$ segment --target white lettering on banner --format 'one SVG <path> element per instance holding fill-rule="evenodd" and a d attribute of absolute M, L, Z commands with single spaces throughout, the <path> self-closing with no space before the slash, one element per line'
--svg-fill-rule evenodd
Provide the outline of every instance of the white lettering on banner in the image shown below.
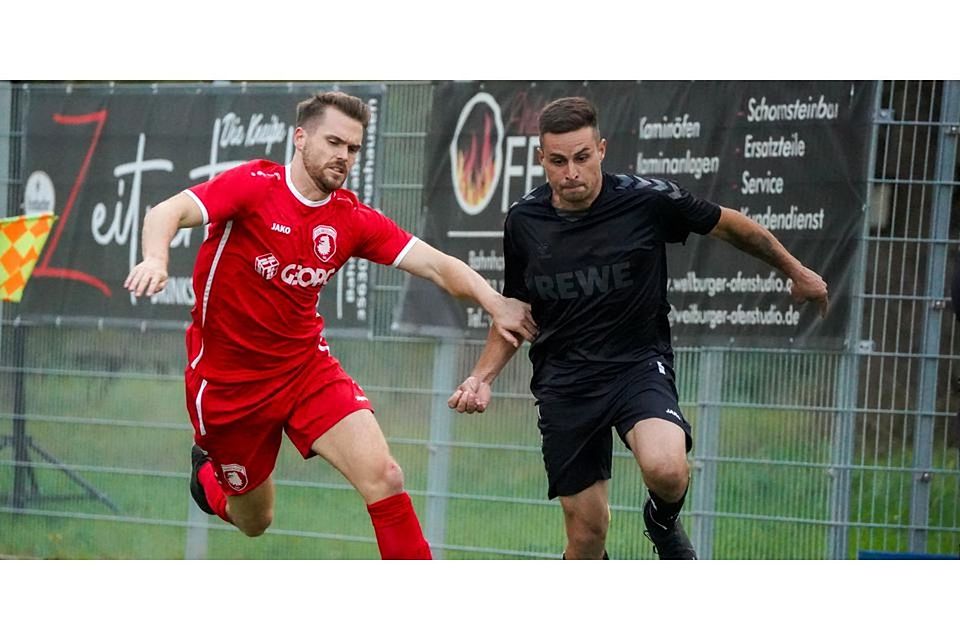
<path fill-rule="evenodd" d="M 799 324 L 800 311 L 790 304 L 786 310 L 782 310 L 776 305 L 772 304 L 765 310 L 758 307 L 746 308 L 740 303 L 734 310 L 716 309 L 701 309 L 697 303 L 689 304 L 685 309 L 679 309 L 672 305 L 669 317 L 671 326 L 676 324 L 691 325 L 705 325 L 712 329 L 725 325 L 766 325 L 795 326 Z"/>
<path fill-rule="evenodd" d="M 492 322 L 492 316 L 481 307 L 467 307 L 466 311 L 467 315 L 467 327 L 479 329 L 489 327 Z"/>
<path fill-rule="evenodd" d="M 243 161 L 232 161 L 218 162 L 218 151 L 219 145 L 218 138 L 220 137 L 221 125 L 221 119 L 216 119 L 214 123 L 213 131 L 211 139 L 210 154 L 208 164 L 190 169 L 188 175 L 190 180 L 198 180 L 207 181 L 219 174 L 243 163 Z"/>
<path fill-rule="evenodd" d="M 642 175 L 676 175 L 689 174 L 698 180 L 705 174 L 718 173 L 720 162 L 719 156 L 709 156 L 697 157 L 693 156 L 690 150 L 686 150 L 685 155 L 681 157 L 664 157 L 664 152 L 658 152 L 658 157 L 654 158 L 644 157 L 643 151 L 638 153 L 636 165 L 638 173 Z"/>
<path fill-rule="evenodd" d="M 243 160 L 218 162 L 219 148 L 264 145 L 265 154 L 269 154 L 273 145 L 287 140 L 288 157 L 291 153 L 289 142 L 292 138 L 292 127 L 289 127 L 272 113 L 268 122 L 264 122 L 265 114 L 257 113 L 250 115 L 249 124 L 245 127 L 240 117 L 232 111 L 214 120 L 211 141 L 209 163 L 190 169 L 188 175 L 191 180 L 210 180 L 219 174 L 243 163 Z"/>
<path fill-rule="evenodd" d="M 661 122 L 649 122 L 646 116 L 640 118 L 638 136 L 641 140 L 674 139 L 687 139 L 700 137 L 701 125 L 700 121 L 689 121 L 689 114 L 685 113 L 681 116 L 674 117 L 673 121 L 668 121 L 668 116 L 664 115 Z"/>
<path fill-rule="evenodd" d="M 505 259 L 503 255 L 498 255 L 496 250 L 491 250 L 488 256 L 484 251 L 469 250 L 467 263 L 470 268 L 476 271 L 503 271 L 505 267 Z"/>
<path fill-rule="evenodd" d="M 281 275 L 282 281 L 289 285 L 305 287 L 318 286 L 323 287 L 335 273 L 336 269 L 332 268 L 328 269 L 306 267 L 298 264 L 289 264 L 282 270 Z"/>
<path fill-rule="evenodd" d="M 822 230 L 824 225 L 825 212 L 822 206 L 817 211 L 805 212 L 800 211 L 798 206 L 791 204 L 787 212 L 775 212 L 771 205 L 767 205 L 764 213 L 750 213 L 750 208 L 746 206 L 741 207 L 740 212 L 770 230 Z"/>
<path fill-rule="evenodd" d="M 544 174 L 543 168 L 536 160 L 536 150 L 539 145 L 539 136 L 507 136 L 506 141 L 502 186 L 501 212 L 506 213 L 512 200 L 510 196 L 511 192 L 511 177 L 525 177 L 523 193 L 528 193 L 533 187 L 533 178 L 541 178 Z M 526 149 L 525 163 L 518 165 L 513 163 L 515 149 Z"/>
<path fill-rule="evenodd" d="M 766 97 L 762 96 L 759 101 L 751 96 L 748 101 L 747 122 L 769 122 L 815 120 L 833 120 L 839 117 L 839 103 L 827 102 L 822 93 L 816 101 L 812 96 L 808 96 L 806 103 L 798 99 L 789 103 L 767 104 Z"/>
<path fill-rule="evenodd" d="M 790 292 L 792 285 L 792 279 L 781 277 L 771 270 L 766 278 L 757 275 L 745 277 L 742 271 L 738 271 L 735 277 L 699 277 L 696 271 L 688 271 L 683 278 L 667 278 L 667 290 L 671 293 L 702 293 L 706 292 L 709 297 L 725 293 L 773 293 Z"/>
<path fill-rule="evenodd" d="M 269 121 L 264 122 L 266 116 L 262 113 L 252 113 L 245 127 L 240 116 L 230 111 L 215 122 L 215 131 L 219 131 L 219 143 L 219 147 L 224 148 L 241 146 L 248 147 L 263 145 L 265 154 L 269 154 L 274 144 L 282 143 L 287 135 L 287 125 L 274 114 L 270 114 Z"/>
<path fill-rule="evenodd" d="M 358 321 L 365 321 L 367 317 L 368 300 L 369 270 L 369 262 L 364 259 L 356 259 L 357 265 L 356 311 Z"/>
<path fill-rule="evenodd" d="M 117 184 L 118 200 L 114 208 L 113 218 L 108 222 L 107 206 L 101 202 L 94 206 L 91 218 L 91 232 L 94 240 L 101 246 L 113 244 L 120 246 L 129 245 L 129 270 L 133 268 L 138 261 L 139 253 L 139 221 L 141 192 L 144 173 L 150 171 L 173 171 L 173 161 L 165 159 L 156 159 L 144 160 L 146 137 L 144 133 L 139 133 L 136 156 L 133 162 L 117 165 L 113 172 L 114 177 L 119 179 Z M 131 186 L 126 211 L 123 210 L 122 200 L 124 196 L 126 181 L 121 178 L 132 175 Z M 130 296 L 131 304 L 135 306 L 138 302 L 136 297 L 131 291 Z M 189 238 L 184 239 L 179 234 L 176 239 L 189 246 Z"/>
<path fill-rule="evenodd" d="M 752 177 L 749 171 L 742 172 L 742 179 L 741 194 L 754 194 L 763 193 L 782 194 L 784 191 L 784 181 L 782 177 L 773 175 L 768 170 L 765 177 Z"/>
<path fill-rule="evenodd" d="M 804 157 L 806 150 L 806 142 L 800 138 L 798 133 L 794 132 L 788 139 L 782 135 L 777 138 L 770 136 L 765 140 L 755 140 L 752 134 L 746 134 L 744 145 L 744 158 L 779 158 Z"/>
<path fill-rule="evenodd" d="M 244 142 L 245 147 L 264 145 L 265 154 L 269 155 L 274 144 L 278 144 L 283 142 L 285 138 L 287 125 L 279 120 L 275 114 L 270 114 L 270 122 L 264 122 L 264 114 L 260 113 L 252 114 Z"/>
<path fill-rule="evenodd" d="M 190 306 L 192 307 L 196 302 L 195 294 L 191 277 L 170 277 L 163 291 L 154 295 L 150 299 L 151 304 Z"/>
<path fill-rule="evenodd" d="M 370 112 L 370 119 L 366 129 L 366 143 L 363 150 L 363 186 L 362 201 L 369 206 L 373 205 L 374 176 L 376 156 L 376 138 L 378 123 L 378 101 L 375 97 L 367 101 Z"/>

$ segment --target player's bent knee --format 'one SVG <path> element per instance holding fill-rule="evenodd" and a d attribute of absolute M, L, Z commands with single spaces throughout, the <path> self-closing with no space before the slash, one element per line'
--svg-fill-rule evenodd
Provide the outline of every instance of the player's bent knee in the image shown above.
<path fill-rule="evenodd" d="M 361 491 L 368 502 L 372 502 L 404 492 L 404 477 L 402 469 L 393 458 L 389 457 L 380 463 L 367 484 Z"/>
<path fill-rule="evenodd" d="M 689 477 L 689 466 L 684 458 L 678 461 L 665 460 L 646 466 L 643 470 L 643 474 L 648 483 L 654 491 L 681 494 L 686 488 Z"/>
<path fill-rule="evenodd" d="M 404 475 L 401 467 L 394 460 L 390 459 L 386 466 L 382 481 L 385 486 L 390 495 L 400 493 L 404 490 Z"/>
<path fill-rule="evenodd" d="M 273 515 L 272 511 L 256 514 L 245 517 L 233 517 L 234 524 L 248 537 L 257 537 L 263 535 L 272 523 Z"/>
<path fill-rule="evenodd" d="M 574 526 L 568 527 L 568 541 L 575 549 L 582 550 L 587 553 L 591 552 L 596 549 L 602 549 L 605 544 L 607 530 L 606 523 L 594 521 L 593 522 L 581 520 L 575 523 Z"/>
<path fill-rule="evenodd" d="M 595 513 L 589 515 L 578 511 L 565 509 L 567 528 L 572 542 L 581 541 L 586 544 L 599 540 L 605 540 L 609 524 L 609 513 L 607 509 L 599 510 Z"/>

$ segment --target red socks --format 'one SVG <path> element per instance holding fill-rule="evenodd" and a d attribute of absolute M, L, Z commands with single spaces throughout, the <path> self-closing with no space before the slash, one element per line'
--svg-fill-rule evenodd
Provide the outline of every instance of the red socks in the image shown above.
<path fill-rule="evenodd" d="M 432 559 L 429 545 L 423 536 L 420 524 L 408 494 L 404 492 L 376 502 L 367 506 L 375 532 L 382 559 Z M 217 516 L 227 522 L 231 522 L 227 514 L 227 499 L 214 474 L 212 464 L 206 463 L 198 470 L 198 478 L 208 503 Z"/>
<path fill-rule="evenodd" d="M 227 499 L 225 494 L 215 478 L 212 463 L 208 462 L 201 466 L 198 472 L 198 479 L 203 490 L 208 503 L 214 513 L 226 522 L 232 523 L 227 514 Z"/>
<path fill-rule="evenodd" d="M 382 559 L 432 559 L 430 548 L 422 533 L 421 527 L 408 494 L 404 491 L 366 506 L 371 518 Z"/>

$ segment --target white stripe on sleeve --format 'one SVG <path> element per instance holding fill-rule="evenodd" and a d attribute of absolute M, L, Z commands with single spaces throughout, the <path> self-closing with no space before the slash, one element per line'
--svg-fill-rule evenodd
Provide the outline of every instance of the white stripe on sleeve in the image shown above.
<path fill-rule="evenodd" d="M 201 211 L 202 216 L 204 225 L 209 224 L 209 215 L 205 206 L 198 196 L 188 189 L 183 190 L 183 192 L 192 198 L 199 207 Z"/>
<path fill-rule="evenodd" d="M 391 265 L 393 267 L 397 267 L 419 239 L 415 236 L 413 236 L 404 248 L 400 252 L 395 259 Z"/>

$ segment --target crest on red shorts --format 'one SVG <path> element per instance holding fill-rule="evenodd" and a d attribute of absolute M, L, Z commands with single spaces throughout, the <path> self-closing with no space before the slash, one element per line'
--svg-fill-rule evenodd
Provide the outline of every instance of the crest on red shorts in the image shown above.
<path fill-rule="evenodd" d="M 247 486 L 248 482 L 247 472 L 244 466 L 237 464 L 225 464 L 221 466 L 223 473 L 223 477 L 231 488 L 236 491 L 241 491 Z"/>
<path fill-rule="evenodd" d="M 314 250 L 320 260 L 327 262 L 332 258 L 336 251 L 336 243 L 337 231 L 329 226 L 321 225 L 314 228 L 312 233 Z"/>

